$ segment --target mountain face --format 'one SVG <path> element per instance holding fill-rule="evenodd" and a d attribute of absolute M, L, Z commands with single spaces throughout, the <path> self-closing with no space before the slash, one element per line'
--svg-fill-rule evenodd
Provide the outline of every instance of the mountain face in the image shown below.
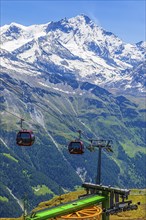
<path fill-rule="evenodd" d="M 2 47 L 0 55 L 1 62 L 0 105 L 1 116 L 0 149 L 1 176 L 0 185 L 0 217 L 17 217 L 22 214 L 24 198 L 28 200 L 27 206 L 28 212 L 41 201 L 48 200 L 55 195 L 74 189 L 85 181 L 94 182 L 97 174 L 97 166 L 98 150 L 91 152 L 87 150 L 91 138 L 95 139 L 99 138 L 112 140 L 114 153 L 102 152 L 102 184 L 126 188 L 145 188 L 145 103 L 143 95 L 145 90 L 144 41 L 133 45 L 123 43 L 117 36 L 98 27 L 85 14 L 77 17 L 41 25 L 35 25 L 27 27 L 15 23 L 1 27 L 1 33 Z M 20 117 L 25 119 L 23 127 L 34 131 L 36 138 L 33 147 L 17 147 L 16 142 L 16 135 L 20 128 Z M 68 143 L 78 137 L 77 130 L 82 130 L 82 138 L 85 144 L 85 153 L 81 155 L 69 155 L 67 147 Z"/>
<path fill-rule="evenodd" d="M 36 67 L 41 71 L 45 71 L 49 74 L 57 72 L 62 78 L 67 73 L 72 76 L 81 81 L 87 81 L 94 84 L 99 85 L 104 88 L 112 89 L 118 92 L 135 94 L 139 93 L 141 94 L 145 92 L 145 85 L 143 84 L 143 80 L 135 80 L 136 72 L 139 76 L 139 66 L 144 69 L 145 53 L 145 42 L 139 42 L 133 45 L 125 43 L 112 33 L 104 30 L 104 29 L 96 25 L 91 19 L 84 15 L 69 19 L 63 19 L 57 22 L 52 22 L 42 25 L 34 25 L 26 27 L 15 23 L 1 27 L 1 33 L 2 49 L 6 50 L 12 53 L 12 54 L 23 62 L 31 64 Z M 145 75 L 143 72 L 141 79 L 145 79 Z"/>

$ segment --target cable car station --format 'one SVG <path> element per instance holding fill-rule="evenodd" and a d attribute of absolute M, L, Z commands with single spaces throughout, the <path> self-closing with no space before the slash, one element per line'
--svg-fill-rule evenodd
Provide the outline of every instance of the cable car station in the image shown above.
<path fill-rule="evenodd" d="M 81 186 L 85 188 L 87 193 L 83 195 L 76 200 L 68 203 L 63 204 L 50 208 L 45 209 L 41 211 L 32 212 L 29 216 L 26 217 L 26 220 L 39 220 L 56 219 L 61 220 L 68 219 L 77 220 L 86 219 L 109 220 L 110 215 L 116 214 L 123 211 L 137 210 L 139 204 L 132 204 L 132 201 L 127 201 L 130 191 L 126 189 L 122 189 L 111 187 L 104 186 L 96 184 L 88 183 L 83 183 Z M 119 202 L 119 198 L 121 195 L 122 201 L 123 202 Z"/>
<path fill-rule="evenodd" d="M 140 203 L 136 204 L 132 204 L 132 201 L 127 199 L 130 193 L 130 190 L 126 189 L 115 188 L 110 186 L 105 186 L 101 184 L 83 183 L 82 186 L 83 187 L 86 189 L 87 195 L 91 195 L 96 194 L 104 196 L 106 198 L 102 205 L 103 212 L 103 216 L 102 220 L 108 220 L 109 215 L 117 214 L 118 212 L 134 210 L 137 210 Z M 120 203 L 120 197 L 122 201 Z"/>

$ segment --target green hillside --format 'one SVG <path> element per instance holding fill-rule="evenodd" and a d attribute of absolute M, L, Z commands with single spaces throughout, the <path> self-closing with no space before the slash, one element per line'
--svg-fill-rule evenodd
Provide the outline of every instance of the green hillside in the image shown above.
<path fill-rule="evenodd" d="M 134 102 L 122 96 L 115 96 L 103 89 L 88 83 L 82 83 L 78 89 L 70 88 L 70 93 L 60 92 L 50 89 L 35 88 L 31 87 L 27 84 L 21 85 L 20 90 L 25 88 L 25 96 L 20 96 L 17 91 L 13 91 L 7 86 L 1 98 L 1 110 L 0 155 L 0 162 L 2 168 L 0 172 L 1 177 L 0 188 L 1 193 L 0 198 L 1 212 L 1 217 L 17 217 L 21 215 L 22 211 L 21 202 L 27 196 L 29 211 L 43 200 L 49 200 L 55 195 L 69 191 L 80 185 L 84 181 L 94 182 L 97 174 L 97 163 L 98 151 L 92 152 L 85 149 L 85 155 L 69 155 L 67 148 L 69 141 L 78 137 L 77 130 L 82 130 L 82 138 L 86 147 L 90 144 L 89 139 L 98 137 L 112 140 L 114 153 L 112 154 L 103 151 L 102 158 L 102 184 L 116 186 L 126 188 L 145 188 L 145 182 L 145 110 L 142 105 Z M 36 141 L 32 147 L 20 147 L 16 145 L 16 133 L 20 128 L 19 119 L 13 115 L 17 115 L 25 118 L 24 128 L 30 128 L 35 131 Z"/>

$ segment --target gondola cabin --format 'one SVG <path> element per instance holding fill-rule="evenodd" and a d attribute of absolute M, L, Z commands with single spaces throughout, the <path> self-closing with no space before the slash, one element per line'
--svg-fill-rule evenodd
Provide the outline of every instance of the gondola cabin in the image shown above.
<path fill-rule="evenodd" d="M 32 146 L 35 140 L 35 136 L 33 132 L 34 131 L 28 130 L 22 130 L 17 133 L 16 141 L 17 145 L 22 146 Z"/>
<path fill-rule="evenodd" d="M 76 141 L 71 141 L 68 146 L 68 150 L 70 154 L 83 154 L 84 152 L 84 146 L 83 142 L 79 140 L 74 140 Z"/>

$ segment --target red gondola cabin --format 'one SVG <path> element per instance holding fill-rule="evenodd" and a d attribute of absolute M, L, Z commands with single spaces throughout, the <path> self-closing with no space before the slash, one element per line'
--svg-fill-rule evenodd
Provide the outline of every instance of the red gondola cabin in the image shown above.
<path fill-rule="evenodd" d="M 17 145 L 22 146 L 29 146 L 33 145 L 34 141 L 35 141 L 35 137 L 33 131 L 29 130 L 22 130 L 20 131 L 19 131 L 17 135 L 16 140 Z"/>
<path fill-rule="evenodd" d="M 69 153 L 72 154 L 83 154 L 84 152 L 84 147 L 83 142 L 79 140 L 74 140 L 76 141 L 71 141 L 68 146 Z"/>

